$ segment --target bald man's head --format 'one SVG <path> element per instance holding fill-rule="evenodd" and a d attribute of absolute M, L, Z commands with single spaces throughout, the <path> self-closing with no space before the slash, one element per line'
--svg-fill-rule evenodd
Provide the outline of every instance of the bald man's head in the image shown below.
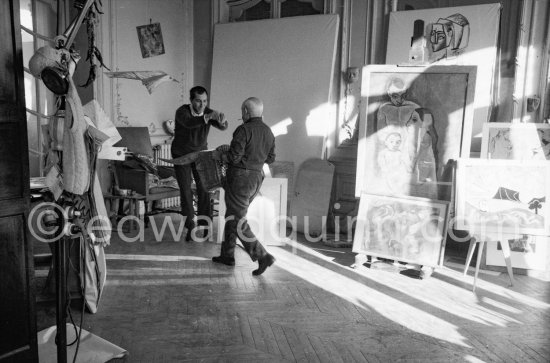
<path fill-rule="evenodd" d="M 250 118 L 255 117 L 262 117 L 263 113 L 263 102 L 259 98 L 255 97 L 250 97 L 244 101 L 241 108 L 242 112 L 242 117 L 245 122 Z"/>

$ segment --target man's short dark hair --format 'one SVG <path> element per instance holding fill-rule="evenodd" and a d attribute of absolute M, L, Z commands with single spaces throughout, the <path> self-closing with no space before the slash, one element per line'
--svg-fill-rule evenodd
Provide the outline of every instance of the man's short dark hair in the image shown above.
<path fill-rule="evenodd" d="M 206 89 L 204 87 L 200 86 L 196 86 L 190 89 L 190 100 L 193 100 L 196 96 L 200 94 L 200 95 L 204 94 L 208 95 L 208 93 Z"/>

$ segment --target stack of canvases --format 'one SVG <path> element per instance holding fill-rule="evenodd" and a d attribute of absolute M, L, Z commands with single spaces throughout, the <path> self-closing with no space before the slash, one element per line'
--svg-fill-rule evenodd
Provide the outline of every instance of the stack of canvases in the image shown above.
<path fill-rule="evenodd" d="M 367 95 L 366 102 L 361 108 L 356 187 L 355 195 L 360 198 L 357 226 L 354 238 L 353 252 L 427 266 L 437 267 L 443 263 L 444 242 L 448 227 L 453 193 L 447 191 L 454 186 L 453 173 L 448 170 L 459 157 L 469 157 L 473 132 L 487 120 L 488 109 L 483 99 L 490 96 L 490 90 L 481 90 L 491 83 L 495 61 L 499 18 L 499 4 L 395 12 L 391 13 L 386 62 L 393 64 L 412 63 L 426 67 L 414 67 L 387 65 L 375 65 L 363 67 L 362 92 Z M 410 37 L 418 40 L 411 49 Z"/>
<path fill-rule="evenodd" d="M 544 124 L 489 123 L 484 125 L 480 159 L 459 159 L 457 178 L 458 176 L 457 214 L 460 227 L 471 231 L 487 242 L 486 265 L 502 266 L 506 265 L 503 252 L 510 250 L 511 267 L 533 270 L 548 270 L 550 225 L 549 219 L 550 215 L 548 200 L 550 189 L 550 125 Z"/>

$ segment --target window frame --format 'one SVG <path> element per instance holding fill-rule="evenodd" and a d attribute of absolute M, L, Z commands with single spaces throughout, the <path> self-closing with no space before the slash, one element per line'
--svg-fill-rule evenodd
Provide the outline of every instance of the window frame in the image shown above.
<path fill-rule="evenodd" d="M 256 5 L 263 0 L 254 0 L 248 1 L 244 0 L 240 1 L 235 1 L 233 6 L 228 5 L 226 0 L 212 0 L 213 18 L 212 24 L 223 23 L 227 23 L 231 22 L 230 13 L 232 9 L 239 11 L 239 10 L 243 11 Z M 276 19 L 281 18 L 281 4 L 288 0 L 264 0 L 271 5 L 271 17 L 268 19 Z M 322 14 L 329 14 L 334 13 L 338 2 L 338 0 L 323 0 L 323 9 Z M 315 0 L 311 0 L 312 3 Z"/>
<path fill-rule="evenodd" d="M 27 115 L 27 128 L 30 130 L 32 127 L 36 133 L 36 143 L 32 143 L 29 137 L 28 138 L 29 162 L 30 160 L 29 170 L 30 176 L 44 176 L 45 159 L 46 155 L 44 151 L 42 126 L 47 124 L 55 116 L 42 113 L 43 109 L 48 103 L 55 104 L 56 96 L 46 88 L 39 78 L 33 76 L 27 64 L 23 64 L 24 75 L 31 77 L 34 86 L 33 99 L 33 105 L 29 105 L 28 99 L 25 105 L 26 113 L 36 118 L 36 125 L 31 125 Z M 40 15 L 37 4 L 42 0 L 29 0 L 31 5 L 32 25 L 32 30 L 25 26 L 21 25 L 21 35 L 25 34 L 32 37 L 32 50 L 33 54 L 40 48 L 43 43 L 53 45 L 56 34 L 51 37 L 36 31 L 39 26 L 38 19 L 46 17 Z M 59 33 L 59 29 L 65 22 L 64 14 L 67 14 L 67 0 L 58 0 L 56 14 L 56 33 Z M 38 168 L 31 167 L 31 160 L 36 159 L 33 154 L 38 154 Z M 42 1 L 44 6 L 50 5 L 51 7 L 52 2 L 46 2 Z M 24 4 L 20 2 L 20 7 Z M 28 132 L 28 136 L 32 134 Z"/>

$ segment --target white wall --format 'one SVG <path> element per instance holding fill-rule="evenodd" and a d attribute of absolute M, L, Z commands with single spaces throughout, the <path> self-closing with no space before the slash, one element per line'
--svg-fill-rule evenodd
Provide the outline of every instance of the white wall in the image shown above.
<path fill-rule="evenodd" d="M 193 75 L 193 0 L 109 0 L 103 2 L 104 13 L 101 17 L 102 52 L 107 66 L 113 71 L 128 71 L 162 70 L 177 79 L 181 83 L 169 82 L 159 85 L 151 95 L 139 80 L 111 79 L 102 74 L 98 74 L 98 98 L 117 126 L 145 126 L 149 127 L 153 145 L 161 143 L 168 138 L 162 127 L 162 122 L 168 119 L 173 119 L 177 108 L 182 104 L 188 102 L 188 90 L 192 87 Z M 148 24 L 160 22 L 164 44 L 165 54 L 142 59 L 136 27 Z"/>

